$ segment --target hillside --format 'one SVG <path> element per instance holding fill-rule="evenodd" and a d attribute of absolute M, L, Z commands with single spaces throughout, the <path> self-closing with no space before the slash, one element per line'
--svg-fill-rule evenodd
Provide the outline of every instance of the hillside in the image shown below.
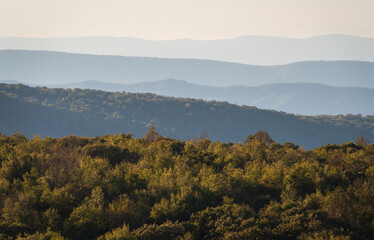
<path fill-rule="evenodd" d="M 216 61 L 189 59 L 168 59 L 137 57 L 108 56 L 62 53 L 63 52 L 30 51 L 2 50 L 0 54 L 0 80 L 14 80 L 31 84 L 47 85 L 52 84 L 61 84 L 91 80 L 116 83 L 135 83 L 153 81 L 157 81 L 161 79 L 180 79 L 196 84 L 214 86 L 232 86 L 236 85 L 255 86 L 272 83 L 300 83 L 304 82 L 324 84 L 334 86 L 366 87 L 374 88 L 373 78 L 374 74 L 374 63 L 370 62 L 346 61 L 332 61 L 300 62 L 286 65 L 270 66 L 258 66 Z"/>
<path fill-rule="evenodd" d="M 76 89 L 72 90 L 40 88 L 33 88 L 23 85 L 0 84 L 0 132 L 11 134 L 16 130 L 31 137 L 35 134 L 57 137 L 66 136 L 72 134 L 93 136 L 111 133 L 130 132 L 137 137 L 144 136 L 151 126 L 155 126 L 162 135 L 179 139 L 192 139 L 206 132 L 214 141 L 233 142 L 244 141 L 248 135 L 253 134 L 260 130 L 265 130 L 278 142 L 293 142 L 308 149 L 330 143 L 338 143 L 352 141 L 357 137 L 363 135 L 371 141 L 374 141 L 374 120 L 373 116 L 364 117 L 351 115 L 347 116 L 329 116 L 307 117 L 266 110 L 261 110 L 253 107 L 233 105 L 226 102 L 208 102 L 200 100 L 165 97 L 152 94 L 126 93 Z"/>
<path fill-rule="evenodd" d="M 133 84 L 123 84 L 107 83 L 95 81 L 87 81 L 75 83 L 56 85 L 47 85 L 51 87 L 93 89 L 107 91 L 123 91 L 137 93 L 154 93 L 159 95 L 221 101 L 227 101 L 235 104 L 253 106 L 264 109 L 268 109 L 302 115 L 324 115 L 355 114 L 374 115 L 374 109 L 371 103 L 374 103 L 374 89 L 346 87 L 335 87 L 318 84 L 307 83 L 271 84 L 253 87 L 242 86 L 220 87 L 205 86 L 193 84 L 183 81 L 170 79 L 153 82 L 148 82 Z"/>
<path fill-rule="evenodd" d="M 0 38 L 0 49 L 14 49 L 59 51 L 77 53 L 108 55 L 138 56 L 149 57 L 174 58 L 187 58 L 216 60 L 258 65 L 279 65 L 302 61 L 321 60 L 343 60 L 374 61 L 374 39 L 344 35 L 324 35 L 309 38 L 297 39 L 276 37 L 260 36 L 245 36 L 233 39 L 207 40 L 203 41 L 199 40 L 184 39 L 161 41 L 154 41 L 141 39 L 131 38 L 97 37 L 75 38 L 22 38 L 10 37 Z"/>

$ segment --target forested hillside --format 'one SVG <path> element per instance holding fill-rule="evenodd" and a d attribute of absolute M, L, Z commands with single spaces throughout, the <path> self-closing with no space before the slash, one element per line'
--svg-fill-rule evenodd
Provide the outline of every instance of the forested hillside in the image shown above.
<path fill-rule="evenodd" d="M 109 83 L 94 81 L 88 81 L 56 85 L 46 85 L 51 87 L 93 89 L 107 91 L 121 91 L 141 93 L 153 93 L 164 96 L 183 97 L 208 100 L 225 101 L 236 104 L 240 104 L 290 113 L 304 115 L 319 115 L 324 114 L 328 115 L 351 114 L 374 115 L 374 108 L 370 103 L 374 102 L 374 89 L 353 87 L 336 87 L 319 84 L 307 83 L 276 83 L 252 87 L 244 86 L 217 87 L 192 84 L 188 82 L 174 79 L 168 79 L 154 82 L 146 82 L 134 84 L 123 84 Z"/>
<path fill-rule="evenodd" d="M 358 139 L 356 144 L 327 145 L 308 152 L 291 143 L 281 144 L 274 142 L 266 132 L 259 132 L 246 138 L 245 142 L 237 144 L 216 142 L 203 138 L 190 141 L 180 141 L 162 136 L 152 128 L 143 138 L 137 139 L 130 134 L 108 135 L 93 138 L 72 136 L 61 138 L 34 138 L 30 140 L 18 133 L 11 136 L 0 135 L 0 239 L 99 239 L 103 240 L 120 239 L 158 240 L 165 239 L 294 239 L 302 240 L 319 239 L 371 239 L 374 235 L 374 144 L 368 145 L 364 138 Z"/>
<path fill-rule="evenodd" d="M 154 126 L 162 135 L 179 139 L 192 139 L 206 133 L 215 141 L 234 142 L 244 141 L 249 134 L 253 134 L 260 130 L 265 130 L 279 143 L 292 142 L 307 149 L 315 148 L 322 145 L 352 141 L 359 136 L 366 136 L 372 143 L 374 139 L 374 116 L 363 117 L 359 115 L 320 116 L 314 117 L 297 116 L 280 112 L 258 109 L 254 107 L 240 106 L 221 102 L 165 97 L 149 94 L 126 93 L 97 91 L 95 90 L 34 88 L 23 85 L 0 84 L 0 131 L 8 135 L 18 131 L 29 137 L 35 135 L 57 137 L 67 136 L 71 134 L 82 136 L 94 136 L 112 133 L 131 132 L 137 137 L 144 136 L 150 127 Z"/>

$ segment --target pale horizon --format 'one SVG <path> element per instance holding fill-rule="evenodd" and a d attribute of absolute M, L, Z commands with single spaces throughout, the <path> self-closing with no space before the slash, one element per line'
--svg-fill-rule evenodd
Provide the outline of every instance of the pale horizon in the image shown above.
<path fill-rule="evenodd" d="M 368 38 L 372 39 L 373 37 L 362 36 L 356 35 L 336 33 L 333 33 L 329 34 L 324 34 L 307 36 L 299 37 L 277 36 L 275 35 L 244 35 L 229 37 L 200 39 L 196 38 L 182 38 L 160 39 L 150 39 L 138 37 L 130 36 L 117 36 L 101 35 L 103 36 L 98 35 L 76 36 L 71 36 L 67 37 L 63 36 L 51 37 L 53 36 L 37 37 L 12 36 L 0 36 L 0 38 L 11 38 L 32 39 L 61 39 L 65 38 L 69 39 L 88 38 L 115 38 L 122 39 L 120 38 L 136 39 L 150 41 L 165 41 L 184 40 L 203 41 L 226 40 L 237 39 L 245 37 L 265 37 L 274 38 L 295 39 L 299 39 L 299 40 L 325 36 L 342 36 L 362 38 Z"/>
<path fill-rule="evenodd" d="M 156 41 L 161 40 L 189 39 L 200 40 L 229 39 L 245 36 L 269 36 L 291 38 L 306 38 L 323 35 L 338 34 L 374 38 L 374 16 L 371 12 L 374 8 L 374 1 L 364 0 L 313 0 L 287 0 L 283 1 L 275 0 L 254 1 L 248 0 L 206 0 L 202 1 L 192 0 L 141 0 L 137 1 L 119 0 L 109 0 L 105 1 L 95 0 L 68 0 L 64 1 L 56 0 L 0 0 L 0 37 L 48 38 L 105 36 L 116 37 L 130 37 Z"/>

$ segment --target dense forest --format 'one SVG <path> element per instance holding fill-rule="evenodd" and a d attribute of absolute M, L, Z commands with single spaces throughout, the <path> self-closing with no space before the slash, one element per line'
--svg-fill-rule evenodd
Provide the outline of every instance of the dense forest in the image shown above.
<path fill-rule="evenodd" d="M 71 134 L 81 136 L 99 136 L 107 134 L 131 133 L 138 138 L 144 136 L 151 126 L 155 126 L 161 135 L 182 140 L 192 139 L 198 136 L 208 134 L 213 141 L 230 142 L 243 142 L 248 135 L 253 134 L 260 130 L 265 130 L 279 143 L 292 142 L 307 149 L 311 149 L 327 144 L 338 144 L 355 140 L 359 136 L 364 136 L 372 142 L 374 141 L 374 116 L 349 115 L 323 116 L 308 117 L 261 109 L 254 107 L 236 105 L 223 102 L 167 97 L 143 93 L 107 92 L 95 90 L 69 89 L 53 89 L 27 86 L 18 84 L 0 84 L 0 132 L 11 136 L 16 130 L 30 138 L 35 134 L 42 136 L 63 137 Z"/>
<path fill-rule="evenodd" d="M 36 137 L 29 139 L 18 133 L 8 136 L 0 134 L 0 239 L 156 239 L 371 239 L 374 235 L 374 144 L 369 144 L 366 138 L 358 138 L 355 143 L 350 142 L 337 145 L 327 145 L 308 151 L 291 143 L 280 144 L 276 142 L 264 131 L 248 136 L 244 142 L 239 144 L 216 142 L 204 137 L 183 141 L 163 137 L 152 126 L 144 137 L 136 138 L 129 134 L 107 135 L 100 137 L 82 137 L 44 138 Z"/>

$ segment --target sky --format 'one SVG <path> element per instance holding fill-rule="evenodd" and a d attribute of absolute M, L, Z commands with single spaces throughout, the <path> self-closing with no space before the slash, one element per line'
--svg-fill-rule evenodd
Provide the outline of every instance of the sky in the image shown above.
<path fill-rule="evenodd" d="M 344 34 L 367 37 L 374 37 L 374 0 L 0 0 L 0 37 L 10 36 L 43 38 L 50 37 L 75 37 L 98 36 L 133 37 L 154 40 L 162 40 L 186 38 L 195 39 L 215 39 L 232 38 L 247 35 L 259 35 L 301 38 L 327 34 Z"/>

